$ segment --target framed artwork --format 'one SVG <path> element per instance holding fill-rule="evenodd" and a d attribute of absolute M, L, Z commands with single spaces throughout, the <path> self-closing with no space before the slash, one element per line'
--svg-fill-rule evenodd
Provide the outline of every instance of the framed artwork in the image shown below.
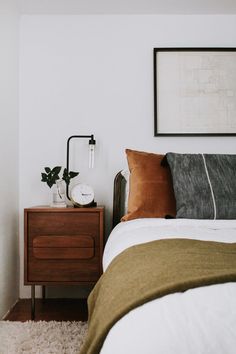
<path fill-rule="evenodd" d="M 154 136 L 236 136 L 236 48 L 154 48 Z"/>

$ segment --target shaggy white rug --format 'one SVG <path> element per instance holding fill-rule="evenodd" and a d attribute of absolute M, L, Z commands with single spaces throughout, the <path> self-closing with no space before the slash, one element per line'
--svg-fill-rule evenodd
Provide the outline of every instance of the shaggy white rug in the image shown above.
<path fill-rule="evenodd" d="M 78 354 L 85 337 L 87 330 L 87 323 L 81 322 L 66 322 L 68 321 L 60 322 L 52 321 L 48 322 L 42 321 L 36 322 L 30 321 L 24 322 L 4 321 L 0 321 L 0 354 L 74 354 Z"/>

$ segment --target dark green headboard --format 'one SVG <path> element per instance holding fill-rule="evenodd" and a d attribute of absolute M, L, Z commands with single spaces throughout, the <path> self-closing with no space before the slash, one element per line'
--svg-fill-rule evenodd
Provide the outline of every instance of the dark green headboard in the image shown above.
<path fill-rule="evenodd" d="M 116 175 L 114 180 L 113 199 L 113 222 L 112 224 L 113 228 L 119 223 L 121 218 L 124 214 L 125 213 L 124 209 L 125 201 L 125 191 L 126 181 L 120 170 Z"/>

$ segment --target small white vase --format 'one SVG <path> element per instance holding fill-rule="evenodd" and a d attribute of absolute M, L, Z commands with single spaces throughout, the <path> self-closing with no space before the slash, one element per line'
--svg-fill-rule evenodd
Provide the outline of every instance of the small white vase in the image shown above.
<path fill-rule="evenodd" d="M 55 185 L 52 186 L 52 200 L 51 207 L 56 207 L 60 208 L 67 207 L 66 203 L 65 194 L 65 184 L 63 180 L 62 179 L 58 179 L 60 180 L 57 180 Z"/>

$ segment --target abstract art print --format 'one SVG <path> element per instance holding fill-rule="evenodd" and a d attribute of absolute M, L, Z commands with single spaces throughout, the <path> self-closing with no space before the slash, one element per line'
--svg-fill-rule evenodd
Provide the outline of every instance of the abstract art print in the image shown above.
<path fill-rule="evenodd" d="M 236 48 L 154 48 L 154 135 L 180 136 L 185 135 L 193 136 L 197 135 L 202 136 L 236 135 Z"/>

